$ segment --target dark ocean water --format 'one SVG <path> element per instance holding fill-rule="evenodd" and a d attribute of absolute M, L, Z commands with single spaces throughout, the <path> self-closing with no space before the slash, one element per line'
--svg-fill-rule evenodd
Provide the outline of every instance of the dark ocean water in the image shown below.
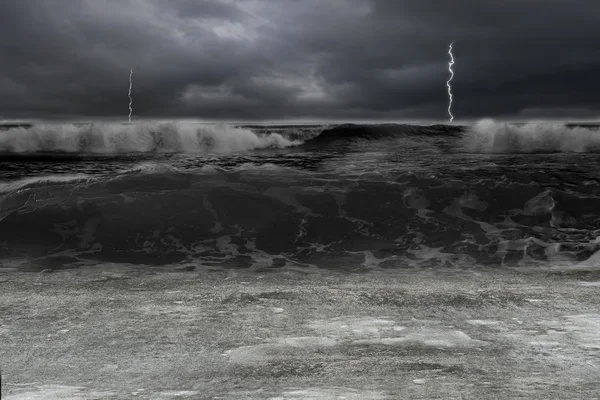
<path fill-rule="evenodd" d="M 58 124 L 4 127 L 0 132 L 0 270 L 36 270 L 112 262 L 154 265 L 185 265 L 265 269 L 287 266 L 355 270 L 386 268 L 442 268 L 487 266 L 572 265 L 591 259 L 600 248 L 600 131 L 599 127 L 540 122 L 509 124 L 485 120 L 469 126 L 417 125 L 253 126 L 204 125 L 184 122 L 120 124 Z"/>

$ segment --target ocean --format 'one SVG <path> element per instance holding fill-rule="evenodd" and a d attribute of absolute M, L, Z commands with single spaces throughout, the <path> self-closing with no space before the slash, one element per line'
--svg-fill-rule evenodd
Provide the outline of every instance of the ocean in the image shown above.
<path fill-rule="evenodd" d="M 206 124 L 179 121 L 120 123 L 41 123 L 4 125 L 0 130 L 0 391 L 5 399 L 446 399 L 598 399 L 600 357 L 600 125 L 536 121 L 520 123 L 485 120 L 463 125 L 361 124 L 264 125 Z"/>
<path fill-rule="evenodd" d="M 471 125 L 359 125 L 253 126 L 211 125 L 183 122 L 60 124 L 6 127 L 0 136 L 0 268 L 22 270 L 69 268 L 104 262 L 157 265 L 266 269 L 287 267 L 359 270 L 409 268 L 493 267 L 582 263 L 600 250 L 600 128 L 543 122 L 513 124 L 484 120 Z"/>

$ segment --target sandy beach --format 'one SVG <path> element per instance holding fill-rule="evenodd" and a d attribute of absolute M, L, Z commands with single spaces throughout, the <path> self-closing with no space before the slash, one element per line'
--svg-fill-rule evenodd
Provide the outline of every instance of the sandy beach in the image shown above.
<path fill-rule="evenodd" d="M 600 273 L 593 271 L 570 272 L 499 270 L 465 271 L 375 271 L 358 274 L 315 270 L 291 270 L 269 271 L 182 269 L 177 271 L 116 265 L 50 272 L 0 274 L 0 362 L 2 366 L 3 399 L 488 399 L 592 399 L 600 392 L 600 335 Z"/>

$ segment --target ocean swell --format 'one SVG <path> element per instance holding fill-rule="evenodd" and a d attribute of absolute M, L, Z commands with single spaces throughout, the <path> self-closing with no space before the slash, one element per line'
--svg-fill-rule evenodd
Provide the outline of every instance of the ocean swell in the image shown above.
<path fill-rule="evenodd" d="M 336 141 L 371 140 L 388 139 L 411 136 L 440 136 L 453 137 L 463 131 L 464 127 L 457 125 L 430 125 L 426 126 L 403 124 L 344 124 L 324 129 L 322 133 L 308 141 L 309 143 L 324 144 Z"/>
<path fill-rule="evenodd" d="M 145 264 L 191 263 L 227 267 L 276 267 L 290 264 L 331 268 L 386 268 L 464 265 L 514 265 L 533 262 L 581 262 L 600 249 L 600 198 L 591 186 L 585 193 L 528 180 L 484 178 L 469 183 L 462 179 L 405 172 L 397 174 L 384 181 L 316 179 L 288 168 L 267 165 L 260 167 L 241 166 L 232 170 L 205 169 L 192 173 L 160 167 L 143 166 L 116 177 L 89 180 L 55 179 L 12 183 L 12 191 L 5 190 L 0 196 L 0 261 L 23 259 L 27 268 L 46 268 L 54 262 L 64 266 L 87 262 L 125 262 Z"/>

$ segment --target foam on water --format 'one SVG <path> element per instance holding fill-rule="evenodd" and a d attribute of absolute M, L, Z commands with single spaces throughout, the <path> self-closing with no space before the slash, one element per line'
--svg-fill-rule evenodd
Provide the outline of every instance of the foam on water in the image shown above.
<path fill-rule="evenodd" d="M 248 129 L 223 125 L 201 125 L 174 121 L 176 122 L 145 122 L 137 124 L 103 123 L 81 124 L 38 124 L 29 128 L 19 127 L 12 128 L 0 134 L 0 152 L 7 153 L 59 152 L 74 153 L 104 153 L 108 154 L 138 152 L 228 153 L 239 152 L 264 148 L 281 148 L 295 145 L 301 143 L 286 139 L 278 133 L 259 135 Z"/>
<path fill-rule="evenodd" d="M 4 182 L 0 182 L 0 195 L 17 192 L 28 187 L 57 184 L 65 184 L 84 181 L 85 182 L 89 182 L 93 180 L 90 176 L 83 174 L 69 174 L 67 175 L 51 175 L 39 177 L 30 177 L 21 179 L 16 181 Z"/>
<path fill-rule="evenodd" d="M 473 125 L 465 134 L 463 138 L 463 146 L 466 151 L 478 153 L 524 153 L 547 152 L 576 152 L 581 153 L 595 151 L 600 151 L 600 128 L 578 127 L 569 127 L 562 123 L 534 121 L 523 124 L 515 124 L 497 121 L 490 119 L 484 119 Z"/>

